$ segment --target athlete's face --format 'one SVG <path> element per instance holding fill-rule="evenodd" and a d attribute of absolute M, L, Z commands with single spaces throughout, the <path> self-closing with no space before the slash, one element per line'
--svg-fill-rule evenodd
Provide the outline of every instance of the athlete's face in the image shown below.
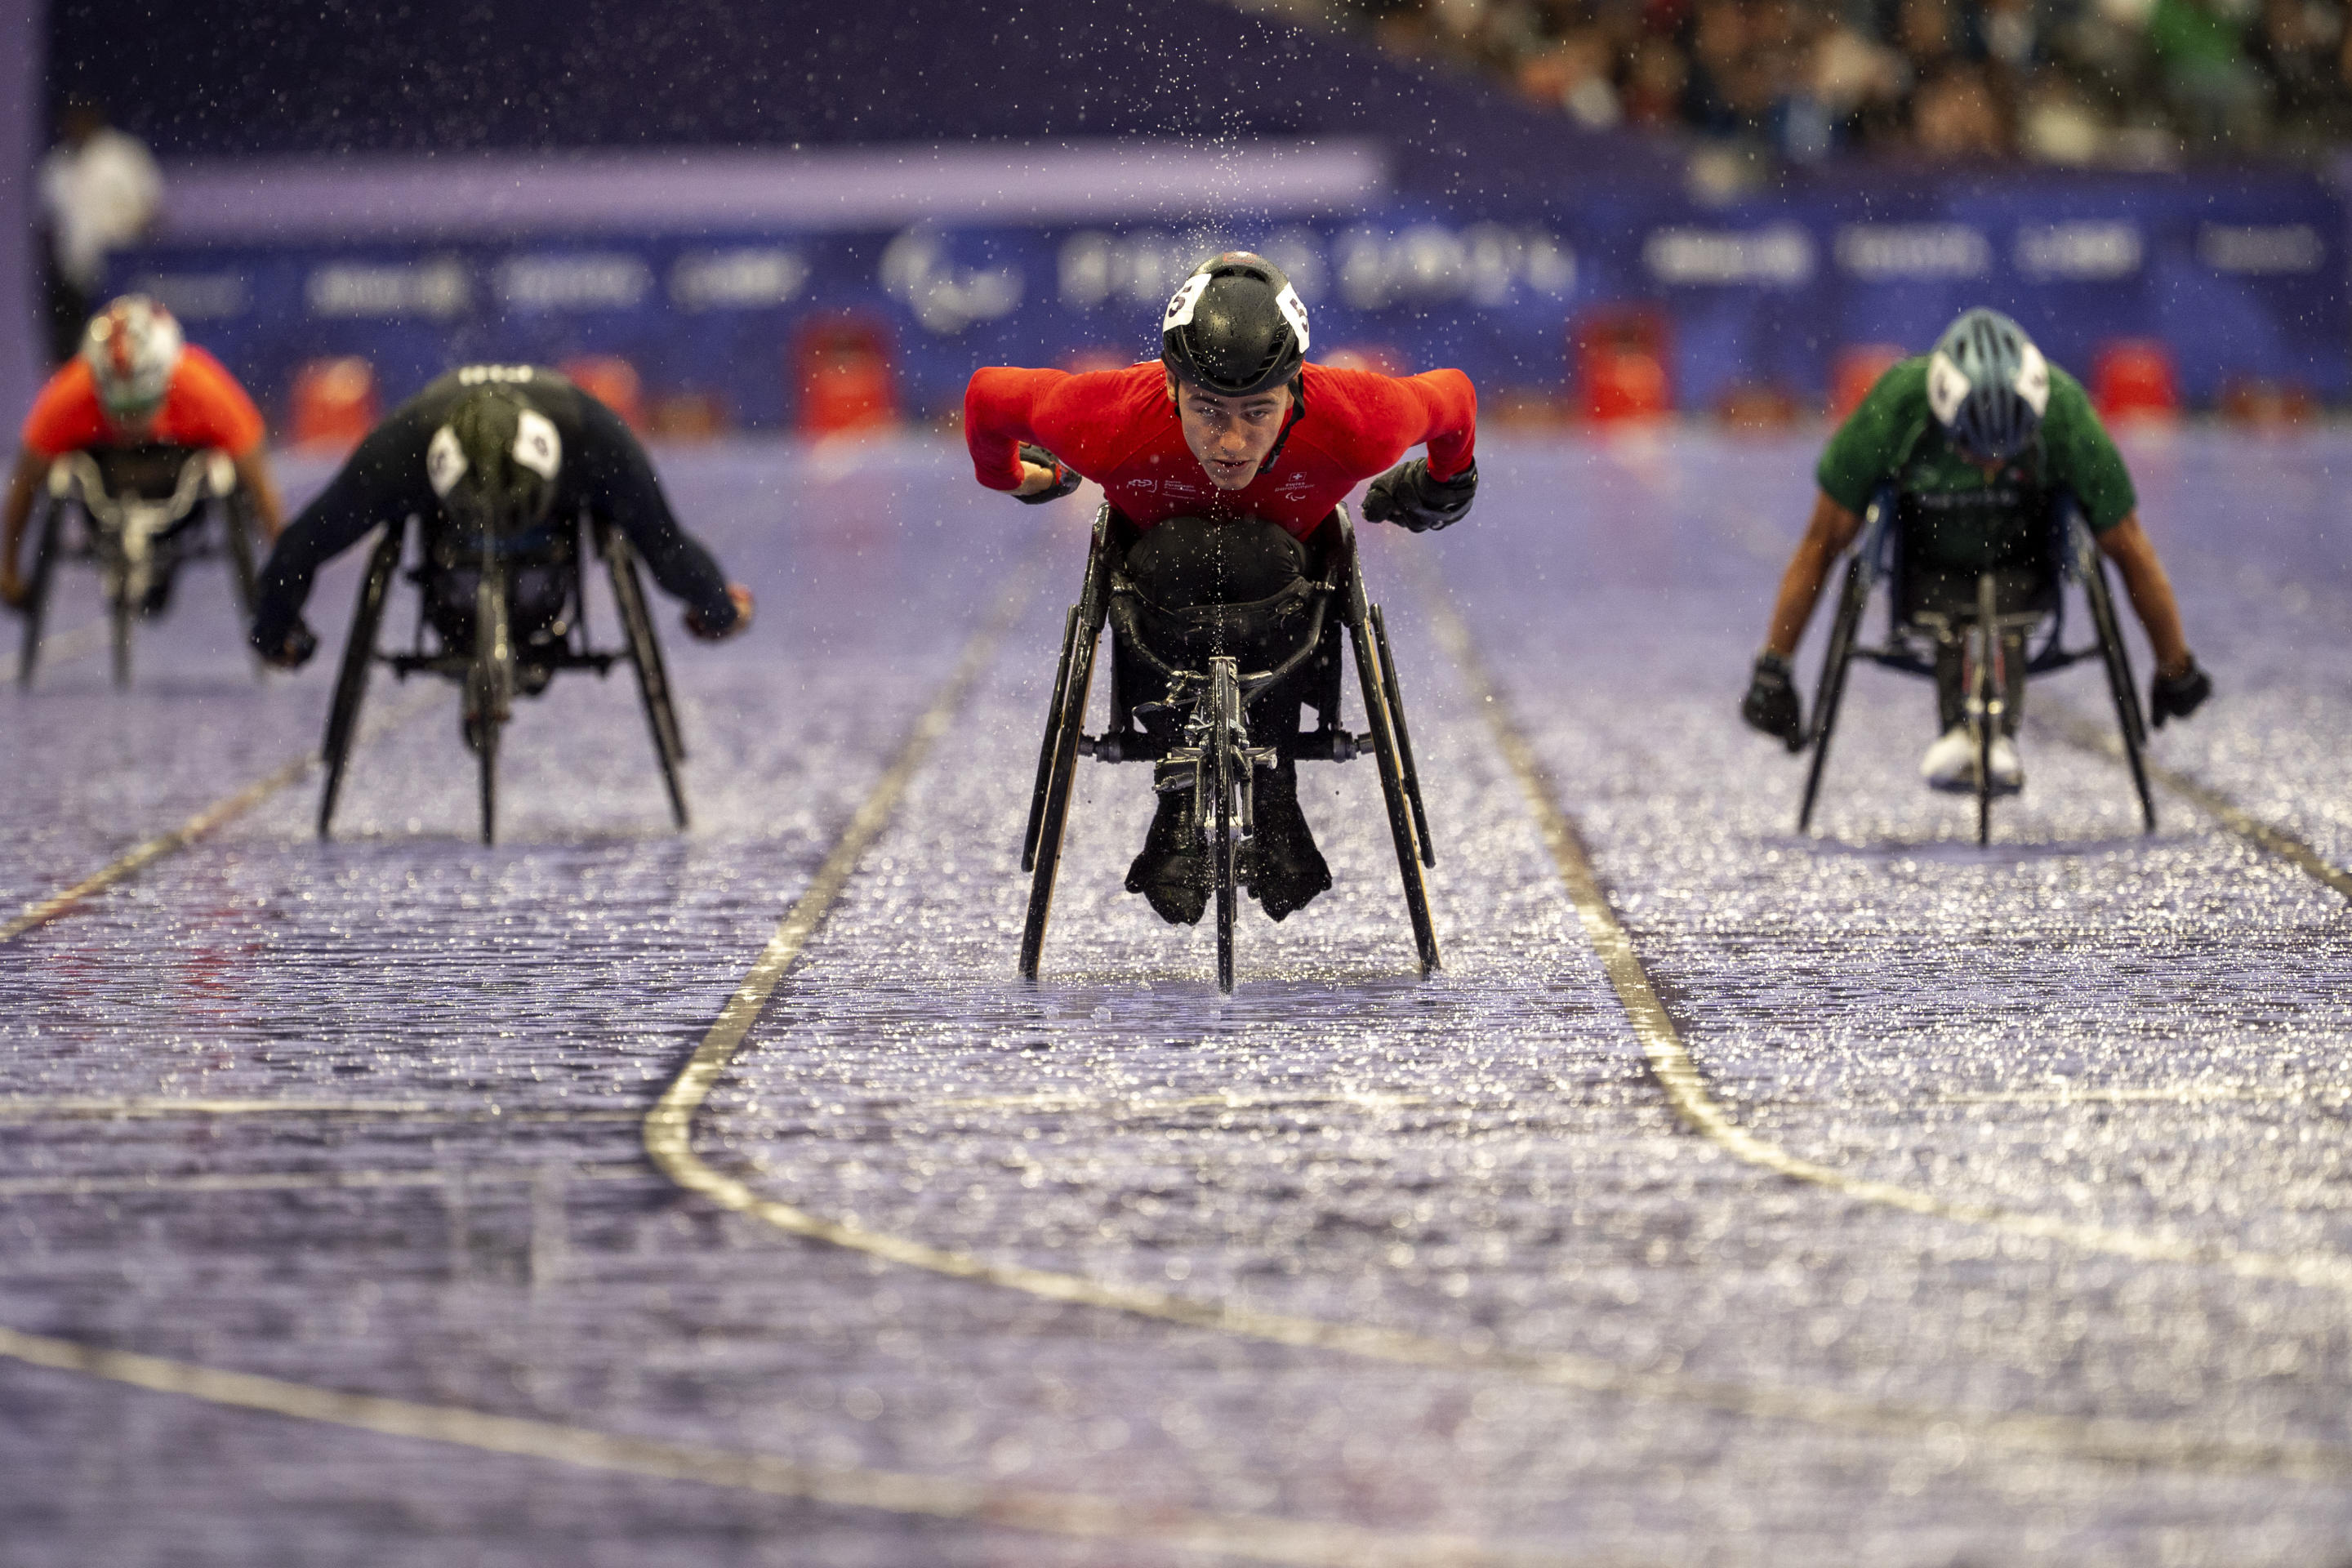
<path fill-rule="evenodd" d="M 1241 490 L 1252 482 L 1278 439 L 1290 409 L 1292 395 L 1287 385 L 1244 398 L 1223 397 L 1180 382 L 1171 372 L 1167 383 L 1169 395 L 1176 405 L 1186 443 L 1213 484 L 1224 490 Z"/>

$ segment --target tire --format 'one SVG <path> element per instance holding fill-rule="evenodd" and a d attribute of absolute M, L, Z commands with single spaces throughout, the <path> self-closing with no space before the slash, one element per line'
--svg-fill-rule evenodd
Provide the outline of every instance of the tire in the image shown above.
<path fill-rule="evenodd" d="M 1441 967 L 1441 957 L 1429 905 L 1412 805 L 1406 793 L 1404 762 L 1388 698 L 1390 684 L 1373 632 L 1377 613 L 1364 597 L 1359 567 L 1351 561 L 1349 626 L 1354 657 L 1422 974 L 1424 978 Z"/>
<path fill-rule="evenodd" d="M 1067 690 L 1079 629 L 1079 607 L 1074 605 L 1067 613 L 1055 679 L 1041 742 L 1030 810 L 1025 829 L 1021 862 L 1023 872 L 1034 874 L 1045 804 L 1053 773 L 1066 695 Z"/>
<path fill-rule="evenodd" d="M 1235 749 L 1242 740 L 1239 731 L 1240 697 L 1237 665 L 1230 657 L 1212 659 L 1211 704 L 1215 719 L 1210 783 L 1214 795 L 1209 850 L 1215 909 L 1218 988 L 1229 995 L 1234 986 L 1234 929 L 1237 911 L 1235 808 Z"/>
<path fill-rule="evenodd" d="M 242 628 L 250 628 L 255 610 L 257 571 L 254 548 L 256 527 L 247 498 L 240 490 L 219 502 L 222 524 L 230 566 L 232 585 Z M 266 677 L 268 665 L 256 658 L 257 679 Z"/>
<path fill-rule="evenodd" d="M 468 711 L 473 717 L 472 733 L 478 760 L 482 843 L 495 843 L 497 798 L 496 773 L 499 731 L 510 713 L 514 677 L 503 564 L 485 566 L 478 590 L 473 653 L 467 689 Z"/>
<path fill-rule="evenodd" d="M 1433 868 L 1437 861 L 1423 805 L 1398 676 L 1386 629 L 1383 609 L 1377 605 L 1370 606 L 1375 645 L 1381 660 L 1387 700 L 1397 739 L 1405 791 L 1411 804 L 1423 866 Z"/>
<path fill-rule="evenodd" d="M 1024 843 L 1024 867 L 1032 876 L 1019 962 L 1021 978 L 1033 982 L 1038 979 L 1082 732 L 1108 605 L 1110 541 L 1107 512 L 1097 521 L 1078 602 L 1066 620 L 1065 659 L 1055 682 L 1055 698 L 1041 748 L 1039 776 L 1032 805 L 1033 825 Z"/>
<path fill-rule="evenodd" d="M 1812 752 L 1797 824 L 1797 833 L 1806 834 L 1816 804 L 1854 648 L 1870 595 L 1871 584 L 1868 566 L 1859 552 L 1849 563 L 1816 689 L 1811 742 Z"/>
<path fill-rule="evenodd" d="M 613 592 L 677 828 L 684 831 L 690 822 L 680 772 L 686 753 L 656 632 L 634 553 L 625 538 L 614 529 L 607 533 L 604 552 Z"/>
<path fill-rule="evenodd" d="M 2158 821 L 2144 756 L 2147 735 L 2146 723 L 2104 562 L 2095 554 L 2095 547 L 2087 548 L 2081 578 L 2098 637 L 2127 764 L 2141 808 L 2146 835 L 2157 832 Z"/>
<path fill-rule="evenodd" d="M 111 627 L 111 660 L 113 683 L 119 689 L 130 687 L 133 668 L 131 645 L 137 609 L 131 592 L 128 563 L 121 556 L 120 539 L 110 533 L 99 547 L 102 579 L 106 585 Z"/>
<path fill-rule="evenodd" d="M 1037 980 L 1066 823 L 1080 739 L 1099 644 L 1100 626 L 1080 624 L 1060 708 L 1049 724 L 1050 749 L 1043 797 L 1037 802 L 1038 823 L 1031 889 L 1024 925 L 1019 970 L 1024 979 Z"/>
<path fill-rule="evenodd" d="M 47 508 L 40 532 L 37 537 L 27 589 L 17 674 L 19 688 L 30 688 L 35 675 L 57 560 L 61 549 L 65 506 L 53 500 Z"/>
<path fill-rule="evenodd" d="M 317 825 L 318 836 L 323 840 L 331 836 L 331 824 L 374 659 L 376 638 L 390 585 L 402 556 L 404 525 L 387 524 L 374 548 L 361 585 L 338 676 L 321 753 L 326 769 Z"/>
<path fill-rule="evenodd" d="M 1980 847 L 1990 843 L 1993 786 L 1991 773 L 1991 747 L 1998 730 L 2001 696 L 1998 667 L 2000 659 L 1996 584 L 1993 574 L 1988 571 L 1979 576 L 1976 636 L 1977 648 L 1969 708 L 1976 728 L 1976 798 L 1978 816 L 1978 842 Z"/>

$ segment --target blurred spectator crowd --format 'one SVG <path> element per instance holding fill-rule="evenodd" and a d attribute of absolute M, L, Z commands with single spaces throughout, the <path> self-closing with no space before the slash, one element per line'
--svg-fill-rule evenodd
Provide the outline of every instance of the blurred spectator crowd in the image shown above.
<path fill-rule="evenodd" d="M 1848 151 L 1972 161 L 2019 158 L 2056 164 L 2164 167 L 2189 159 L 2317 152 L 2352 139 L 2352 37 L 2346 0 L 1328 0 L 1327 19 L 1370 33 L 1394 56 L 1455 63 L 1493 74 L 1522 95 L 1596 127 L 1628 126 L 1682 132 L 1801 165 Z"/>

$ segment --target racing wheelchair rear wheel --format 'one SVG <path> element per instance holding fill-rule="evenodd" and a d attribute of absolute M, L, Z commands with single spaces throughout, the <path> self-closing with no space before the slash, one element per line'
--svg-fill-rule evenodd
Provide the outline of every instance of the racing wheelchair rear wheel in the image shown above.
<path fill-rule="evenodd" d="M 1441 968 L 1441 957 L 1430 910 L 1423 865 L 1434 863 L 1433 852 L 1423 850 L 1416 789 L 1409 784 L 1409 764 L 1401 743 L 1401 705 L 1393 673 L 1386 661 L 1379 607 L 1370 603 L 1352 547 L 1347 562 L 1346 619 L 1354 658 L 1423 977 Z"/>
<path fill-rule="evenodd" d="M 404 524 L 386 524 L 372 553 L 359 592 L 350 632 L 339 670 L 322 752 L 326 774 L 316 826 L 320 838 L 330 837 L 331 823 L 376 651 L 376 639 L 392 579 L 400 563 L 404 539 Z"/>
<path fill-rule="evenodd" d="M 46 515 L 37 542 L 26 588 L 27 594 L 17 673 L 19 687 L 30 688 L 35 674 L 58 555 L 61 552 L 64 503 L 52 500 L 46 509 Z"/>
<path fill-rule="evenodd" d="M 1108 617 L 1111 540 L 1108 508 L 1096 523 L 1079 599 L 1066 616 L 1061 657 L 1040 754 L 1022 863 L 1032 877 L 1020 957 L 1020 973 L 1024 980 L 1037 980 L 1067 818 L 1067 811 L 1101 632 Z"/>
<path fill-rule="evenodd" d="M 1858 552 L 1849 562 L 1817 686 L 1811 728 L 1812 755 L 1796 826 L 1800 834 L 1807 833 L 1825 770 L 1826 759 L 1872 586 L 1870 570 L 1862 552 Z"/>
<path fill-rule="evenodd" d="M 2078 520 L 2074 542 L 2077 571 L 2093 619 L 2116 710 L 2122 745 L 2141 808 L 2145 833 L 2156 833 L 2158 822 L 2144 756 L 2147 735 L 2146 723 L 2105 563 L 2086 529 Z"/>
<path fill-rule="evenodd" d="M 688 826 L 688 814 L 679 769 L 687 755 L 662 654 L 633 548 L 618 529 L 604 524 L 601 531 L 613 594 L 649 724 L 677 828 Z"/>

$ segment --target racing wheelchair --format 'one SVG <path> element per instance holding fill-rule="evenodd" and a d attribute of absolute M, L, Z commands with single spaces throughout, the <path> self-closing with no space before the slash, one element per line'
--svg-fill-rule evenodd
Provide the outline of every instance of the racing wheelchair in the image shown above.
<path fill-rule="evenodd" d="M 1082 753 L 1102 763 L 1153 762 L 1160 789 L 1188 789 L 1213 894 L 1219 989 L 1233 991 L 1241 850 L 1253 833 L 1255 776 L 1284 756 L 1343 763 L 1368 752 L 1375 757 L 1423 976 L 1441 966 L 1423 869 L 1436 864 L 1381 609 L 1366 595 L 1351 521 L 1342 507 L 1316 531 L 1321 569 L 1302 580 L 1286 609 L 1301 628 L 1289 651 L 1262 670 L 1246 670 L 1234 655 L 1211 655 L 1202 666 L 1160 657 L 1144 636 L 1139 592 L 1121 567 L 1133 530 L 1107 504 L 1098 511 L 1078 601 L 1068 610 L 1024 839 L 1021 868 L 1033 876 L 1019 964 L 1024 979 L 1038 978 L 1076 761 Z M 1291 735 L 1252 737 L 1248 706 L 1259 693 L 1293 679 L 1318 714 L 1318 727 Z M 1098 734 L 1087 734 L 1085 726 L 1100 634 L 1108 623 L 1115 631 L 1108 722 Z M 1358 671 L 1368 729 L 1360 734 L 1340 725 L 1342 629 Z M 1165 698 L 1137 701 L 1136 692 L 1163 684 Z"/>
<path fill-rule="evenodd" d="M 498 756 L 502 727 L 511 719 L 516 697 L 538 695 L 559 671 L 587 668 L 603 678 L 617 661 L 634 668 L 677 826 L 683 830 L 688 818 L 679 770 L 687 756 L 635 549 L 616 525 L 573 517 L 505 540 L 488 532 L 470 541 L 453 528 L 420 524 L 420 560 L 405 573 L 420 590 L 416 628 L 408 652 L 380 652 L 376 642 L 391 584 L 403 561 L 408 528 L 397 521 L 383 527 L 369 559 L 337 679 L 322 752 L 327 769 L 318 819 L 319 837 L 328 837 L 372 668 L 383 663 L 402 680 L 418 672 L 450 679 L 464 689 L 464 733 L 478 760 L 482 842 L 495 842 Z M 617 649 L 598 649 L 588 634 L 582 542 L 584 528 L 606 566 L 625 645 Z"/>
<path fill-rule="evenodd" d="M 113 679 L 118 688 L 131 684 L 132 629 L 140 616 L 162 610 L 180 563 L 218 554 L 227 557 L 241 624 L 249 623 L 253 607 L 257 519 L 226 452 L 164 444 L 90 448 L 67 454 L 51 463 L 47 476 L 48 500 L 31 563 L 18 670 L 19 684 L 30 686 L 37 669 L 48 601 L 58 564 L 65 560 L 89 560 L 98 568 L 111 625 Z M 221 519 L 217 531 L 204 525 L 214 512 Z"/>
<path fill-rule="evenodd" d="M 2046 563 L 2021 585 L 2015 574 L 1989 570 L 1979 574 L 1973 604 L 1930 605 L 1919 591 L 1920 578 L 1906 561 L 1898 504 L 1892 491 L 1881 491 L 1868 505 L 1860 539 L 1850 558 L 1818 683 L 1811 729 L 1805 739 L 1813 751 L 1798 820 L 1798 833 L 1807 832 L 1819 791 L 1850 667 L 1857 658 L 1906 673 L 1936 679 L 1937 648 L 1959 656 L 1965 721 L 1976 748 L 1975 800 L 1979 845 L 1990 843 L 1992 799 L 1991 745 L 2007 714 L 2010 690 L 2030 679 L 2095 658 L 2105 665 L 2125 754 L 2147 833 L 2156 831 L 2157 820 L 2144 755 L 2147 731 L 2105 563 L 2077 503 L 2063 494 L 2052 507 Z M 2072 648 L 2064 645 L 2067 579 L 2078 585 L 2096 641 Z M 1859 639 L 1872 592 L 1882 582 L 1889 586 L 1887 633 L 1883 645 L 1867 647 Z"/>

